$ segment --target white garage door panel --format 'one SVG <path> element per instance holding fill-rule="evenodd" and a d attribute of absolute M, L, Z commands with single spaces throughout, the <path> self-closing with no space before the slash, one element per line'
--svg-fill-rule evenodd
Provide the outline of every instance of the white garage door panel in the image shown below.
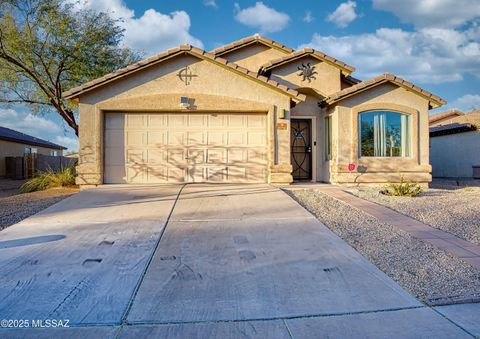
<path fill-rule="evenodd" d="M 105 183 L 152 183 L 175 182 L 266 182 L 267 154 L 266 114 L 245 114 L 193 113 L 189 114 L 177 113 L 107 113 L 105 120 Z"/>

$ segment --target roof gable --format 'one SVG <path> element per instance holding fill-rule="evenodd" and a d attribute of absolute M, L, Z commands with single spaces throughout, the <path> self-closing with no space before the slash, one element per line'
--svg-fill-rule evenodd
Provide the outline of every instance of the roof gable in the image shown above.
<path fill-rule="evenodd" d="M 69 90 L 63 93 L 63 97 L 67 99 L 74 99 L 83 94 L 91 91 L 99 87 L 138 71 L 143 70 L 147 68 L 178 56 L 188 54 L 201 59 L 209 61 L 217 65 L 277 91 L 279 91 L 297 101 L 301 101 L 305 100 L 305 95 L 300 93 L 266 77 L 250 71 L 233 63 L 198 48 L 188 45 L 182 45 L 178 47 L 173 48 L 118 70 Z"/>
<path fill-rule="evenodd" d="M 297 60 L 305 57 L 310 56 L 314 58 L 332 65 L 333 66 L 340 69 L 344 75 L 348 75 L 353 72 L 355 68 L 341 61 L 329 56 L 322 52 L 315 50 L 311 48 L 306 48 L 294 52 L 281 58 L 276 59 L 269 62 L 261 66 L 261 71 L 266 72 L 280 66 Z"/>
<path fill-rule="evenodd" d="M 375 77 L 358 83 L 350 87 L 348 87 L 329 96 L 322 101 L 321 105 L 330 105 L 352 96 L 356 95 L 360 93 L 388 82 L 403 88 L 428 100 L 431 108 L 436 108 L 446 104 L 445 100 L 401 78 L 389 73 L 385 73 Z"/>
<path fill-rule="evenodd" d="M 220 56 L 241 48 L 244 48 L 250 45 L 258 43 L 265 45 L 265 46 L 279 50 L 287 54 L 294 52 L 294 49 L 272 40 L 261 36 L 257 34 L 244 38 L 228 44 L 217 48 L 211 51 L 210 53 Z"/>

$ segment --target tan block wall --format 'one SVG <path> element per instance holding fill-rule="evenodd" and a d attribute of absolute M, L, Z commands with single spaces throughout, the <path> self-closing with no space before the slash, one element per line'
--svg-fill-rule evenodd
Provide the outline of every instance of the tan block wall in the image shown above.
<path fill-rule="evenodd" d="M 21 143 L 14 142 L 2 140 L 0 140 L 0 177 L 5 175 L 5 157 L 9 157 L 14 156 L 16 157 L 24 155 L 24 151 L 25 147 L 29 147 L 36 148 L 38 154 L 50 155 L 50 151 L 55 150 L 59 156 L 63 154 L 63 150 L 59 150 L 53 149 L 37 146 L 33 146 Z"/>
<path fill-rule="evenodd" d="M 399 174 L 403 174 L 407 180 L 425 183 L 431 181 L 431 168 L 429 159 L 428 101 L 425 99 L 392 84 L 385 84 L 353 97 L 348 98 L 328 109 L 333 117 L 333 158 L 330 165 L 331 182 L 338 183 L 363 184 L 393 182 L 398 181 Z M 412 119 L 411 126 L 411 146 L 412 155 L 406 158 L 358 157 L 358 114 L 364 110 L 387 109 L 403 112 L 411 115 Z M 347 167 L 349 163 L 355 163 L 358 170 L 354 173 L 350 173 Z"/>
<path fill-rule="evenodd" d="M 226 54 L 219 56 L 222 58 L 226 59 L 250 70 L 257 72 L 262 65 L 272 60 L 277 59 L 289 54 L 289 53 L 280 49 L 272 48 L 266 46 L 262 44 L 253 44 L 246 47 L 238 49 Z"/>
<path fill-rule="evenodd" d="M 270 158 L 269 160 L 270 182 L 292 182 L 290 172 L 286 175 L 285 166 L 290 166 L 290 142 L 289 125 L 287 130 L 278 130 L 275 138 L 275 109 L 278 113 L 282 109 L 289 110 L 290 98 L 275 89 L 271 89 L 258 82 L 233 73 L 229 70 L 215 65 L 210 62 L 186 55 L 139 72 L 97 89 L 80 97 L 79 111 L 80 121 L 78 183 L 82 185 L 94 185 L 103 183 L 103 115 L 104 111 L 159 112 L 186 112 L 180 108 L 180 96 L 189 96 L 194 111 L 201 112 L 215 111 L 224 113 L 247 112 L 268 113 Z M 188 86 L 180 80 L 177 74 L 184 66 L 189 66 L 195 76 Z M 275 139 L 277 142 L 278 157 L 275 156 Z M 274 158 L 278 158 L 278 164 L 275 164 Z"/>
<path fill-rule="evenodd" d="M 291 88 L 308 87 L 314 88 L 322 93 L 326 96 L 337 91 L 341 90 L 340 71 L 339 69 L 327 63 L 311 57 L 304 57 L 273 69 L 270 78 Z M 301 72 L 297 69 L 302 65 L 302 63 L 306 65 L 309 62 L 311 66 L 315 66 L 315 79 L 302 81 L 303 77 L 298 75 Z"/>

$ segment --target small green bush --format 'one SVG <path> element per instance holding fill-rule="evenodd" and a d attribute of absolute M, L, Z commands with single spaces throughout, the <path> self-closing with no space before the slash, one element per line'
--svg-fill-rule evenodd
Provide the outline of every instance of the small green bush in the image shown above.
<path fill-rule="evenodd" d="M 423 191 L 422 187 L 416 183 L 412 182 L 405 181 L 404 176 L 400 174 L 400 179 L 399 183 L 390 183 L 386 185 L 384 189 L 379 192 L 382 194 L 392 196 L 396 196 L 415 197 L 421 194 Z"/>
<path fill-rule="evenodd" d="M 49 188 L 67 186 L 71 186 L 75 185 L 75 166 L 69 166 L 60 169 L 57 173 L 50 169 L 45 172 L 40 172 L 32 178 L 28 180 L 21 186 L 20 191 L 21 193 L 25 193 L 44 190 Z"/>

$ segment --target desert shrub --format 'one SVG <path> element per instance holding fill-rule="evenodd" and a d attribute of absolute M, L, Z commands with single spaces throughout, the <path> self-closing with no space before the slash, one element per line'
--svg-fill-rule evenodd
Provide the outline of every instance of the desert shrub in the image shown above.
<path fill-rule="evenodd" d="M 28 180 L 21 186 L 20 191 L 22 193 L 32 192 L 37 191 L 44 190 L 49 188 L 67 186 L 71 186 L 75 185 L 75 165 L 70 166 L 61 168 L 60 170 L 56 172 L 49 168 L 46 172 L 41 172 L 37 173 L 34 177 Z"/>
<path fill-rule="evenodd" d="M 403 175 L 400 175 L 400 179 L 398 183 L 390 183 L 386 185 L 384 189 L 379 192 L 382 194 L 392 196 L 396 196 L 415 197 L 421 194 L 423 191 L 422 187 L 417 183 L 411 182 L 405 180 Z"/>

